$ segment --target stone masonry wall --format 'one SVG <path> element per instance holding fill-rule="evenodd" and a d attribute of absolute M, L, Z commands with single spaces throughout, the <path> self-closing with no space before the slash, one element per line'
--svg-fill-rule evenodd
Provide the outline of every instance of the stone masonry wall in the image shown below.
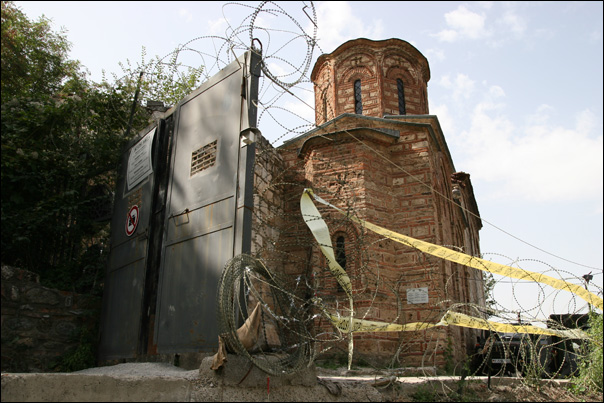
<path fill-rule="evenodd" d="M 101 305 L 101 298 L 52 289 L 42 286 L 37 275 L 28 271 L 2 265 L 1 306 L 1 368 L 3 372 L 52 372 L 62 356 L 78 347 L 80 328 L 85 327 L 96 337 L 96 326 Z"/>

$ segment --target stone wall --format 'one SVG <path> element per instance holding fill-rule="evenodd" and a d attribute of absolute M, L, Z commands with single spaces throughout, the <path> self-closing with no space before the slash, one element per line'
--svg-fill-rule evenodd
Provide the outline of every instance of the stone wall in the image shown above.
<path fill-rule="evenodd" d="M 8 266 L 2 265 L 1 303 L 1 368 L 3 372 L 51 372 L 57 369 L 57 365 L 66 354 L 76 350 L 80 341 L 81 329 L 86 328 L 91 336 L 96 339 L 96 326 L 98 322 L 101 303 L 100 297 L 79 294 L 47 288 L 39 284 L 39 276 L 31 272 Z"/>

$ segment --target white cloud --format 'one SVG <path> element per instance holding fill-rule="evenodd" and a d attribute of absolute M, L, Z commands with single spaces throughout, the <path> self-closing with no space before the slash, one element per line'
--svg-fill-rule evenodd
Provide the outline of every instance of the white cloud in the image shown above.
<path fill-rule="evenodd" d="M 314 102 L 315 104 L 314 94 L 310 93 L 306 93 L 301 96 L 301 99 L 305 102 L 301 102 L 294 98 L 289 101 L 285 103 L 285 109 L 289 111 L 293 114 L 303 119 L 300 125 L 311 124 L 315 124 L 315 115 Z"/>
<path fill-rule="evenodd" d="M 543 104 L 539 106 L 534 114 L 528 115 L 527 120 L 527 124 L 532 126 L 535 125 L 545 125 L 549 120 L 549 112 L 553 112 L 553 107 L 547 104 Z"/>
<path fill-rule="evenodd" d="M 193 15 L 188 9 L 184 8 L 180 8 L 178 12 L 180 18 L 184 20 L 187 23 L 191 22 L 193 19 Z"/>
<path fill-rule="evenodd" d="M 223 18 L 219 18 L 219 19 L 207 21 L 207 25 L 206 26 L 210 35 L 222 36 L 225 35 L 225 30 L 227 27 L 227 21 Z"/>
<path fill-rule="evenodd" d="M 439 33 L 435 35 L 440 41 L 447 42 L 453 42 L 457 40 L 460 36 L 458 32 L 454 30 L 443 30 L 439 32 Z"/>
<path fill-rule="evenodd" d="M 469 10 L 463 5 L 461 5 L 455 10 L 445 14 L 445 18 L 448 28 L 441 31 L 435 35 L 440 41 L 453 42 L 462 39 L 479 39 L 490 35 L 485 28 L 485 15 L 475 13 Z"/>
<path fill-rule="evenodd" d="M 424 52 L 425 54 L 427 59 L 431 61 L 437 61 L 441 62 L 445 60 L 446 58 L 443 50 L 441 49 L 428 49 Z"/>
<path fill-rule="evenodd" d="M 514 13 L 510 10 L 507 10 L 503 15 L 499 21 L 503 25 L 504 29 L 513 33 L 517 37 L 522 37 L 526 29 L 527 24 L 523 18 Z"/>
<path fill-rule="evenodd" d="M 456 103 L 464 99 L 469 99 L 473 93 L 475 88 L 475 81 L 471 80 L 467 75 L 460 73 L 459 72 L 453 81 L 449 75 L 443 75 L 439 83 L 439 84 L 448 89 L 451 90 L 453 99 Z"/>
<path fill-rule="evenodd" d="M 577 114 L 574 127 L 569 128 L 549 125 L 543 115 L 552 109 L 541 106 L 533 116 L 541 116 L 524 127 L 516 127 L 507 117 L 496 114 L 497 108 L 492 104 L 486 102 L 477 105 L 474 110 L 470 128 L 462 133 L 461 137 L 467 158 L 464 162 L 464 168 L 470 172 L 474 181 L 484 181 L 496 185 L 497 190 L 485 197 L 492 198 L 509 198 L 541 202 L 557 202 L 587 200 L 601 196 L 603 179 L 602 175 L 603 153 L 602 136 L 593 137 L 596 119 L 593 113 L 587 110 Z"/>
<path fill-rule="evenodd" d="M 331 52 L 340 45 L 349 40 L 361 37 L 372 39 L 382 39 L 383 30 L 383 24 L 382 20 L 374 20 L 371 24 L 354 15 L 348 2 L 332 1 L 326 1 L 320 3 L 317 8 L 318 37 L 321 38 L 319 44 L 323 52 Z"/>
<path fill-rule="evenodd" d="M 575 118 L 577 131 L 585 133 L 591 133 L 595 131 L 597 123 L 597 119 L 594 113 L 589 110 L 585 110 L 578 113 Z"/>
<path fill-rule="evenodd" d="M 455 121 L 448 108 L 445 104 L 441 104 L 430 108 L 430 115 L 436 115 L 439 122 L 442 130 L 446 137 L 451 137 L 455 136 L 456 132 L 456 128 Z"/>
<path fill-rule="evenodd" d="M 477 13 L 468 9 L 466 5 L 460 5 L 454 10 L 445 14 L 445 21 L 447 26 L 436 34 L 432 35 L 442 42 L 454 42 L 464 40 L 487 40 L 487 43 L 492 46 L 500 46 L 511 37 L 518 39 L 523 38 L 527 30 L 527 23 L 525 18 L 515 12 L 516 6 L 512 3 L 497 4 L 497 8 L 494 8 L 492 3 L 474 3 L 471 5 L 481 7 L 485 12 Z M 493 16 L 491 18 L 492 24 L 487 25 L 487 15 Z M 499 10 L 502 6 L 505 10 Z"/>
<path fill-rule="evenodd" d="M 452 83 L 449 75 L 448 74 L 441 76 L 441 78 L 439 84 L 448 89 L 451 89 L 452 87 Z"/>
<path fill-rule="evenodd" d="M 489 88 L 489 95 L 493 98 L 497 98 L 506 96 L 504 91 L 500 86 L 494 85 Z"/>

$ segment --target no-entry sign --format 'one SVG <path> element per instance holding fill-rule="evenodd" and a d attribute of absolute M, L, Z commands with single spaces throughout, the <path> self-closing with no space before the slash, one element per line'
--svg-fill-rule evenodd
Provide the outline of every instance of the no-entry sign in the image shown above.
<path fill-rule="evenodd" d="M 127 216 L 126 225 L 125 230 L 126 228 L 126 233 L 129 237 L 130 236 L 135 232 L 139 219 L 139 210 L 138 206 L 134 205 L 130 209 Z"/>

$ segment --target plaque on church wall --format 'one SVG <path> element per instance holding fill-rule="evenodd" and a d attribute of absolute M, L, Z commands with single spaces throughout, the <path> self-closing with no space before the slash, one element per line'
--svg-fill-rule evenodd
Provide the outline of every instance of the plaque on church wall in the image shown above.
<path fill-rule="evenodd" d="M 428 290 L 427 286 L 422 288 L 413 288 L 407 289 L 407 304 L 420 304 L 429 302 Z"/>

